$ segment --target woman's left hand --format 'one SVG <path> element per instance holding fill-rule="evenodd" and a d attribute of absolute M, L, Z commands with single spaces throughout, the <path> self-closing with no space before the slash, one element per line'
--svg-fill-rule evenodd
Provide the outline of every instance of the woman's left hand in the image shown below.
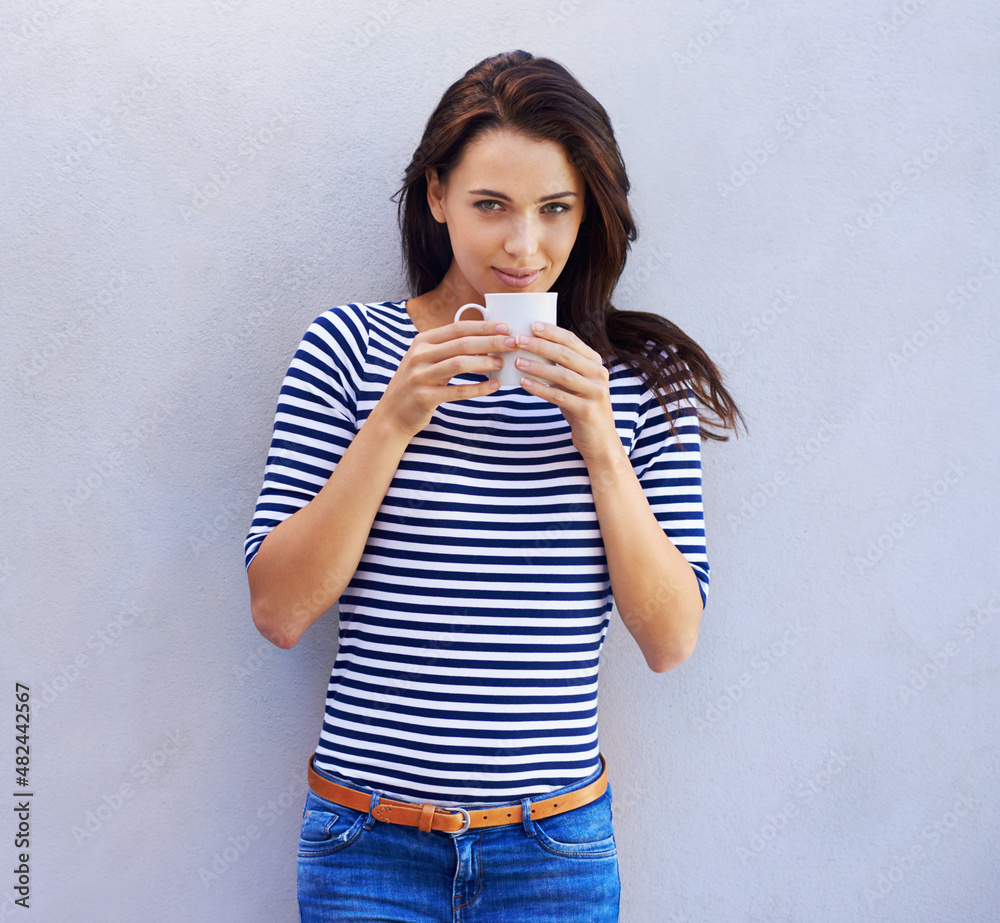
<path fill-rule="evenodd" d="M 536 322 L 532 325 L 533 336 L 517 336 L 517 346 L 536 355 L 553 361 L 555 366 L 521 357 L 516 364 L 520 371 L 551 381 L 552 385 L 545 385 L 527 377 L 522 378 L 522 388 L 557 405 L 571 426 L 573 443 L 585 460 L 623 453 L 622 444 L 615 428 L 609 385 L 609 373 L 600 355 L 569 330 L 555 325 Z"/>
<path fill-rule="evenodd" d="M 695 572 L 658 523 L 615 430 L 609 383 L 610 376 L 599 355 L 568 330 L 548 324 L 533 328 L 533 337 L 517 336 L 517 346 L 557 363 L 553 366 L 536 361 L 518 362 L 518 369 L 552 381 L 551 387 L 523 378 L 522 388 L 558 405 L 571 426 L 573 442 L 587 464 L 598 522 L 607 559 L 612 592 L 622 620 L 639 645 L 650 667 L 660 673 L 686 660 L 696 644 L 702 609 L 702 601 Z"/>

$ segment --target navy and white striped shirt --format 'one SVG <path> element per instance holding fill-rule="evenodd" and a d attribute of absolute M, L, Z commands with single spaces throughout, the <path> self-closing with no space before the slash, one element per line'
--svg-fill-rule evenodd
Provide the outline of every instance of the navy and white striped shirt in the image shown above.
<path fill-rule="evenodd" d="M 411 440 L 373 523 L 361 562 L 339 601 L 339 648 L 330 679 L 316 762 L 320 768 L 396 797 L 444 805 L 504 801 L 548 792 L 587 777 L 598 767 L 597 708 L 598 664 L 612 606 L 606 560 L 585 463 L 573 445 L 569 426 L 558 407 L 521 389 L 503 388 L 484 397 L 439 405 L 428 426 Z M 402 302 L 345 305 L 325 312 L 310 325 L 282 384 L 264 481 L 245 547 L 247 567 L 269 531 L 316 496 L 372 410 L 417 332 Z M 704 532 L 697 414 L 687 399 L 670 403 L 678 435 L 672 436 L 666 412 L 636 374 L 620 365 L 612 369 L 610 386 L 617 430 L 659 524 L 694 568 L 704 600 L 709 578 Z M 482 380 L 482 376 L 462 375 L 451 383 Z"/>

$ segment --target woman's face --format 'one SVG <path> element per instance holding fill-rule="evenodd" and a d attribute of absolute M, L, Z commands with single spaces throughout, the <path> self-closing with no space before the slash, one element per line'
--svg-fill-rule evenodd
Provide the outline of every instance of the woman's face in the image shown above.
<path fill-rule="evenodd" d="M 447 225 L 454 256 L 446 278 L 466 300 L 492 292 L 541 292 L 550 290 L 568 259 L 584 216 L 585 181 L 560 144 L 505 130 L 491 130 L 469 142 L 461 158 L 442 185 L 435 170 L 428 171 L 428 200 L 435 220 Z"/>

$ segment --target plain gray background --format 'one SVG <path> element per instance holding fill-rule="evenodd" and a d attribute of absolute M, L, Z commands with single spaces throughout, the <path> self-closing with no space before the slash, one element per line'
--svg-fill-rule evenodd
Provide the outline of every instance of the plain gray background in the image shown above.
<path fill-rule="evenodd" d="M 404 297 L 392 193 L 443 88 L 485 55 L 520 47 L 564 62 L 610 110 L 630 172 L 641 230 L 616 302 L 669 316 L 716 356 L 751 425 L 749 437 L 705 447 L 705 487 L 713 584 L 696 655 L 677 671 L 654 676 L 617 620 L 603 654 L 601 732 L 613 779 L 626 923 L 762 921 L 982 921 L 997 920 L 1000 578 L 998 548 L 998 41 L 1000 14 L 989 0 L 769 4 L 756 0 L 551 0 L 481 4 L 385 0 L 351 3 L 184 0 L 155 5 L 77 0 L 6 0 L 0 21 L 3 379 L 2 673 L 11 717 L 15 680 L 31 686 L 31 910 L 13 909 L 13 813 L 3 822 L 0 921 L 295 921 L 293 848 L 335 640 L 335 617 L 324 618 L 288 653 L 267 646 L 250 621 L 241 547 L 260 482 L 280 378 L 308 322 L 332 304 Z M 0 752 L 12 785 L 15 722 L 8 720 Z"/>

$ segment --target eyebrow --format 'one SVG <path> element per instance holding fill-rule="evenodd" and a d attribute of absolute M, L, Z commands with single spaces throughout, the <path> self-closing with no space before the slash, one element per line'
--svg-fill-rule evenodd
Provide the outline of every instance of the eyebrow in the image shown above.
<path fill-rule="evenodd" d="M 502 193 L 496 191 L 485 189 L 470 190 L 470 195 L 482 195 L 510 202 L 512 201 L 510 197 Z M 551 200 L 577 196 L 578 193 L 571 191 L 564 191 L 551 195 L 545 196 L 537 200 L 536 204 L 540 204 Z"/>

